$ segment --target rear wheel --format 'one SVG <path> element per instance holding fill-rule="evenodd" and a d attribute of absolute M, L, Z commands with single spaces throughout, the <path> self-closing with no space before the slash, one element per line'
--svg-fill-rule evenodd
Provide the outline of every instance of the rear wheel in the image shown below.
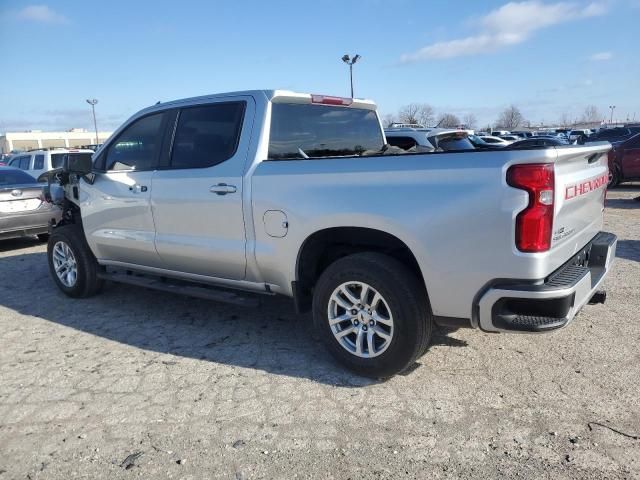
<path fill-rule="evenodd" d="M 47 255 L 51 275 L 58 287 L 67 295 L 71 297 L 89 297 L 98 292 L 102 286 L 103 282 L 98 276 L 99 266 L 87 243 L 80 225 L 66 225 L 54 229 L 48 241 Z"/>
<path fill-rule="evenodd" d="M 432 318 L 424 286 L 409 269 L 393 258 L 378 253 L 369 252 L 351 255 L 338 260 L 331 265 L 322 273 L 314 290 L 313 308 L 314 322 L 321 337 L 334 357 L 348 368 L 362 375 L 377 378 L 385 378 L 401 372 L 411 366 L 426 349 L 432 333 Z"/>

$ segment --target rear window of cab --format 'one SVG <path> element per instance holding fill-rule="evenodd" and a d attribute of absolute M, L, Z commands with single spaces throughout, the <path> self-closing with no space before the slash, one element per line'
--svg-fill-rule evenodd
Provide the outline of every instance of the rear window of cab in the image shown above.
<path fill-rule="evenodd" d="M 384 143 L 381 127 L 375 111 L 355 108 L 321 105 L 272 103 L 271 130 L 268 158 L 272 160 L 282 160 L 362 155 L 363 153 L 380 151 Z"/>

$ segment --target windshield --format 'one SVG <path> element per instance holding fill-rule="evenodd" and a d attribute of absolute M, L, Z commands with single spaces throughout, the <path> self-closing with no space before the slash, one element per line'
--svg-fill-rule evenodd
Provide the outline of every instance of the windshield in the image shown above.
<path fill-rule="evenodd" d="M 272 105 L 271 132 L 268 157 L 275 160 L 361 155 L 366 152 L 379 152 L 383 147 L 384 141 L 378 118 L 375 111 L 361 109 L 309 104 L 280 104 L 276 103 Z"/>

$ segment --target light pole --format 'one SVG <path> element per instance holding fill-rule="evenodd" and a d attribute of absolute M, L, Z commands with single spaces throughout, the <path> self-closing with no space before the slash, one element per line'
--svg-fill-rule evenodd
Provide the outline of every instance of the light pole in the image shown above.
<path fill-rule="evenodd" d="M 98 100 L 96 99 L 87 99 L 86 102 L 91 105 L 92 109 L 94 124 L 96 139 L 96 145 L 99 144 L 98 133 L 96 118 L 95 111 L 95 106 L 98 102 Z"/>
<path fill-rule="evenodd" d="M 359 54 L 357 54 L 352 58 L 347 54 L 346 54 L 342 56 L 342 61 L 349 65 L 350 73 L 351 96 L 351 98 L 354 98 L 353 77 L 353 66 L 358 60 L 362 58 Z"/>
<path fill-rule="evenodd" d="M 610 120 L 610 125 L 612 125 L 613 115 L 614 111 L 616 107 L 615 105 L 610 105 L 609 107 L 611 111 Z"/>

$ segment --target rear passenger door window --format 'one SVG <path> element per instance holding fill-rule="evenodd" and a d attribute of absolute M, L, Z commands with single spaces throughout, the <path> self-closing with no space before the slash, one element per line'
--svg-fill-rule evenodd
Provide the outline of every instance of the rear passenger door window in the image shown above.
<path fill-rule="evenodd" d="M 36 155 L 35 157 L 33 169 L 35 170 L 39 170 L 44 169 L 44 160 L 45 156 L 43 155 Z"/>
<path fill-rule="evenodd" d="M 19 168 L 23 170 L 28 170 L 30 165 L 31 157 L 29 156 L 22 156 L 24 157 L 20 157 Z"/>
<path fill-rule="evenodd" d="M 152 170 L 157 164 L 157 160 L 162 141 L 163 121 L 165 114 L 161 112 L 144 117 L 137 120 L 127 127 L 109 147 L 106 156 L 106 170 L 113 171 L 130 170 L 139 171 Z"/>
<path fill-rule="evenodd" d="M 180 111 L 170 158 L 170 168 L 177 169 L 207 168 L 220 164 L 233 157 L 237 149 L 245 110 L 246 102 L 226 102 L 194 107 L 185 108 Z"/>

